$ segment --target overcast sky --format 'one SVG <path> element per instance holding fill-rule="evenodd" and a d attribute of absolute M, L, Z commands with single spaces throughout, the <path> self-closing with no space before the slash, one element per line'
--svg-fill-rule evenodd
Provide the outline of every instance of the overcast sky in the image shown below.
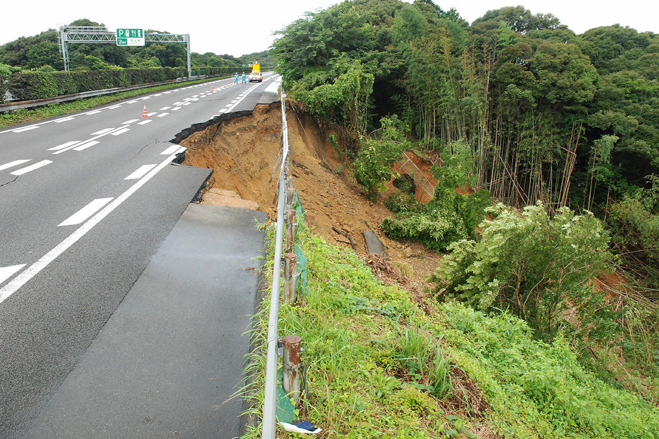
<path fill-rule="evenodd" d="M 175 2 L 134 0 L 130 2 L 99 2 L 92 0 L 70 0 L 63 2 L 48 0 L 7 0 L 2 7 L 2 22 L 0 26 L 0 46 L 23 36 L 32 36 L 48 29 L 56 29 L 77 19 L 85 18 L 105 24 L 111 32 L 119 28 L 143 28 L 191 35 L 192 52 L 211 52 L 236 56 L 266 50 L 274 39 L 273 33 L 300 17 L 307 11 L 316 11 L 340 2 L 333 0 L 257 0 L 183 1 Z M 456 8 L 462 17 L 471 23 L 489 10 L 521 4 L 533 13 L 551 13 L 579 35 L 591 28 L 618 23 L 638 30 L 659 33 L 659 1 L 655 0 L 552 0 L 451 0 L 443 1 L 434 2 L 444 9 Z"/>

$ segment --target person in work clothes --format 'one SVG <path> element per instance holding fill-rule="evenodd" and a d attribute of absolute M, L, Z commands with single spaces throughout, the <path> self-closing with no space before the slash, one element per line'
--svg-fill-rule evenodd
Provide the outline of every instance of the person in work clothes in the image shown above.
<path fill-rule="evenodd" d="M 239 76 L 237 72 L 236 72 L 234 76 L 234 84 L 238 84 Z"/>
<path fill-rule="evenodd" d="M 246 76 L 245 72 L 243 72 L 242 77 L 242 83 L 245 84 L 246 84 Z"/>

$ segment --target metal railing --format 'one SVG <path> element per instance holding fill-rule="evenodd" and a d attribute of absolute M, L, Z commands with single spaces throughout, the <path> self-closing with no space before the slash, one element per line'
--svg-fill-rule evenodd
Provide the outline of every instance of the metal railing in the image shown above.
<path fill-rule="evenodd" d="M 279 178 L 275 251 L 268 330 L 267 341 L 266 376 L 263 415 L 262 439 L 274 439 L 276 431 L 277 384 L 278 354 L 279 348 L 278 325 L 278 317 L 279 305 L 284 226 L 284 217 L 288 188 L 287 176 L 285 171 L 289 154 L 288 133 L 285 108 L 285 94 L 282 80 L 281 91 L 282 125 L 283 139 L 280 174 Z"/>

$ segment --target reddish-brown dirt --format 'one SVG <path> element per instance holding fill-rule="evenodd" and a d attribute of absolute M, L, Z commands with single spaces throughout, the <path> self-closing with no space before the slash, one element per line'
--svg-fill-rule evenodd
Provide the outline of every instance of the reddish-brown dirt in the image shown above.
<path fill-rule="evenodd" d="M 384 218 L 393 214 L 381 203 L 368 202 L 360 186 L 344 170 L 348 168 L 338 157 L 337 151 L 320 132 L 314 120 L 305 114 L 298 114 L 293 108 L 287 108 L 287 118 L 294 184 L 307 214 L 307 224 L 328 242 L 351 248 L 349 239 L 333 230 L 334 227 L 353 239 L 357 253 L 365 255 L 367 250 L 363 234 L 364 230 L 373 230 L 384 244 L 394 270 L 398 276 L 420 280 L 434 271 L 441 255 L 427 250 L 420 243 L 401 243 L 388 239 L 381 231 L 379 226 Z M 213 169 L 212 190 L 205 194 L 202 203 L 223 204 L 246 207 L 268 212 L 271 219 L 276 217 L 275 192 L 279 170 L 275 168 L 281 147 L 281 135 L 282 125 L 280 104 L 258 105 L 251 115 L 224 121 L 192 135 L 180 143 L 188 148 L 184 164 Z M 428 164 L 408 153 L 418 167 L 427 171 Z M 242 205 L 239 198 L 249 201 L 249 205 Z"/>

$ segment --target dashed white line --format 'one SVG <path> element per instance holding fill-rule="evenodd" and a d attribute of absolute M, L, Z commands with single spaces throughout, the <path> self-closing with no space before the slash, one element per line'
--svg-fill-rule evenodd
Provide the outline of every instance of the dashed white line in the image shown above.
<path fill-rule="evenodd" d="M 142 166 L 134 172 L 124 179 L 125 180 L 137 179 L 141 178 L 145 175 L 157 165 L 155 164 L 150 164 L 148 165 L 144 165 Z"/>
<path fill-rule="evenodd" d="M 58 225 L 58 227 L 64 226 L 77 225 L 82 223 L 111 201 L 113 197 L 108 198 L 102 198 L 96 199 L 91 202 L 76 213 Z"/>
<path fill-rule="evenodd" d="M 92 115 L 97 114 L 102 112 L 99 110 L 95 110 L 93 111 L 92 111 L 84 113 L 82 114 L 88 115 Z"/>
<path fill-rule="evenodd" d="M 24 163 L 26 163 L 30 161 L 30 159 L 25 159 L 23 160 L 17 160 L 7 163 L 3 165 L 0 165 L 0 171 L 11 168 L 12 167 L 18 166 Z"/>
<path fill-rule="evenodd" d="M 142 122 L 139 122 L 138 125 L 144 125 L 149 123 L 153 121 L 149 119 L 146 120 Z"/>
<path fill-rule="evenodd" d="M 172 108 L 172 111 L 177 111 L 181 109 L 180 105 L 179 107 Z"/>
<path fill-rule="evenodd" d="M 172 107 L 171 106 L 167 106 L 162 108 L 158 111 L 163 111 L 168 110 Z"/>
<path fill-rule="evenodd" d="M 71 146 L 79 143 L 79 141 L 71 141 L 66 143 L 47 149 L 50 151 L 57 151 Z"/>
<path fill-rule="evenodd" d="M 139 119 L 133 119 L 122 123 L 122 125 L 126 125 L 131 124 L 135 122 L 139 121 Z"/>
<path fill-rule="evenodd" d="M 168 157 L 155 168 L 132 186 L 125 192 L 105 207 L 85 223 L 57 246 L 25 270 L 0 290 L 0 303 L 4 301 L 69 248 L 114 210 L 174 159 L 176 155 L 172 155 Z"/>
<path fill-rule="evenodd" d="M 52 161 L 48 160 L 44 160 L 40 162 L 39 162 L 27 167 L 18 170 L 10 173 L 13 175 L 19 176 L 40 168 L 52 163 Z"/>
<path fill-rule="evenodd" d="M 73 150 L 78 151 L 82 151 L 95 145 L 99 143 L 98 141 L 88 141 L 74 148 L 73 149 Z"/>
<path fill-rule="evenodd" d="M 112 133 L 111 134 L 111 135 L 116 136 L 120 135 L 126 132 L 130 131 L 130 129 L 128 128 L 124 128 Z"/>
<path fill-rule="evenodd" d="M 93 135 L 100 135 L 105 134 L 112 131 L 116 129 L 117 128 L 107 128 L 90 134 Z"/>
<path fill-rule="evenodd" d="M 157 116 L 157 117 L 161 118 L 166 116 L 170 113 L 162 113 Z"/>

